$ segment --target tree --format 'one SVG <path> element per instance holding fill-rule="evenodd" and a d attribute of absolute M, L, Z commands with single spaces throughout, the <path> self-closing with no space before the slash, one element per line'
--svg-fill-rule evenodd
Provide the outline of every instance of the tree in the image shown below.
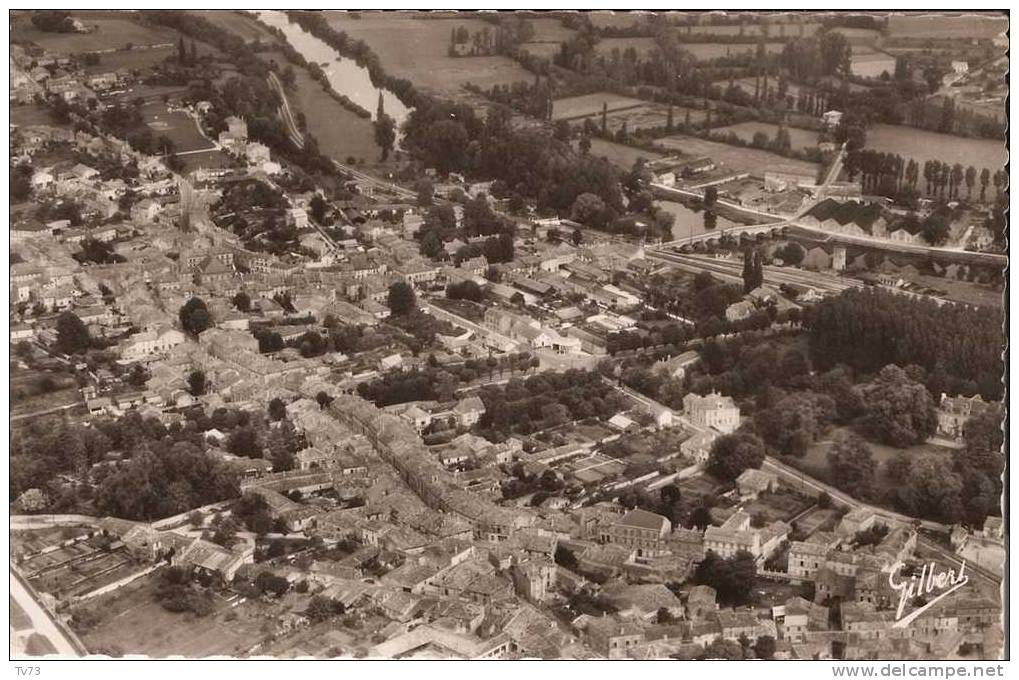
<path fill-rule="evenodd" d="M 335 616 L 345 614 L 345 608 L 343 603 L 321 595 L 314 595 L 308 604 L 305 614 L 309 619 L 315 622 L 319 622 L 327 620 Z"/>
<path fill-rule="evenodd" d="M 802 263 L 806 253 L 805 249 L 797 243 L 790 241 L 776 250 L 775 253 L 786 265 L 798 266 Z"/>
<path fill-rule="evenodd" d="M 261 593 L 272 594 L 279 598 L 289 590 L 290 585 L 289 581 L 283 577 L 274 575 L 271 571 L 263 571 L 255 578 L 255 585 Z"/>
<path fill-rule="evenodd" d="M 434 182 L 424 177 L 415 184 L 416 202 L 419 207 L 431 206 L 434 196 Z"/>
<path fill-rule="evenodd" d="M 443 243 L 439 236 L 435 232 L 430 230 L 423 237 L 421 241 L 420 250 L 420 254 L 431 259 L 436 259 L 444 252 L 443 247 Z"/>
<path fill-rule="evenodd" d="M 989 169 L 985 167 L 982 170 L 979 177 L 981 187 L 980 192 L 980 200 L 981 202 L 985 201 L 987 188 L 990 182 L 990 173 Z"/>
<path fill-rule="evenodd" d="M 402 281 L 397 281 L 390 286 L 388 292 L 388 305 L 392 314 L 398 316 L 406 316 L 416 309 L 416 295 L 410 285 Z"/>
<path fill-rule="evenodd" d="M 972 199 L 972 192 L 977 180 L 977 171 L 972 165 L 965 169 L 965 181 L 967 188 L 967 199 Z"/>
<path fill-rule="evenodd" d="M 861 419 L 861 427 L 882 442 L 898 447 L 906 447 L 924 442 L 936 430 L 937 418 L 934 402 L 925 386 L 910 378 L 903 369 L 895 365 L 888 365 L 883 368 L 875 379 L 861 387 L 864 414 Z"/>
<path fill-rule="evenodd" d="M 775 638 L 769 635 L 765 635 L 758 638 L 753 646 L 754 653 L 758 659 L 767 660 L 773 659 L 776 648 L 776 642 Z"/>
<path fill-rule="evenodd" d="M 707 466 L 708 472 L 722 480 L 733 481 L 746 469 L 759 468 L 764 461 L 765 453 L 764 444 L 758 436 L 747 432 L 739 431 L 731 434 L 719 436 L 713 442 Z"/>
<path fill-rule="evenodd" d="M 741 606 L 747 604 L 753 587 L 756 565 L 753 555 L 742 550 L 726 560 L 709 549 L 695 571 L 693 578 L 697 584 L 710 586 L 716 590 L 719 603 L 728 606 Z"/>
<path fill-rule="evenodd" d="M 932 212 L 923 222 L 920 232 L 925 241 L 932 245 L 941 245 L 946 241 L 950 233 L 950 229 L 948 218 L 943 214 L 939 212 Z"/>
<path fill-rule="evenodd" d="M 268 405 L 268 412 L 272 421 L 282 421 L 286 416 L 286 405 L 280 398 L 276 397 L 271 400 Z"/>
<path fill-rule="evenodd" d="M 91 341 L 88 329 L 78 316 L 68 310 L 58 316 L 56 328 L 57 332 L 56 349 L 60 352 L 67 355 L 82 353 L 89 348 Z"/>
<path fill-rule="evenodd" d="M 179 319 L 183 329 L 194 336 L 196 336 L 211 326 L 212 321 L 205 302 L 201 299 L 197 297 L 192 297 L 179 309 Z"/>
<path fill-rule="evenodd" d="M 745 251 L 744 256 L 744 264 L 742 277 L 744 285 L 743 287 L 744 293 L 748 293 L 762 285 L 764 280 L 763 275 L 763 259 L 759 249 L 752 248 Z"/>
<path fill-rule="evenodd" d="M 873 488 L 876 468 L 872 452 L 865 442 L 858 436 L 851 434 L 841 438 L 834 443 L 827 456 L 830 471 L 837 486 L 855 497 L 868 497 Z"/>
<path fill-rule="evenodd" d="M 129 374 L 128 381 L 131 385 L 139 389 L 144 388 L 151 376 L 147 369 L 141 364 L 135 364 L 132 368 Z"/>
<path fill-rule="evenodd" d="M 962 480 L 952 469 L 951 464 L 943 457 L 930 452 L 911 459 L 907 459 L 908 469 L 903 480 L 896 488 L 896 501 L 899 508 L 908 514 L 919 517 L 932 519 L 949 524 L 958 521 L 963 511 L 961 494 L 963 490 Z"/>
<path fill-rule="evenodd" d="M 743 660 L 744 656 L 742 648 L 738 642 L 718 637 L 709 644 L 705 649 L 703 657 L 710 660 Z"/>
<path fill-rule="evenodd" d="M 396 130 L 394 120 L 389 116 L 383 113 L 374 123 L 374 136 L 376 144 L 381 150 L 381 161 L 386 161 L 392 149 L 396 139 Z"/>
<path fill-rule="evenodd" d="M 333 399 L 331 396 L 324 391 L 319 391 L 316 395 L 316 401 L 319 405 L 320 409 L 324 409 L 332 403 Z"/>
<path fill-rule="evenodd" d="M 718 191 L 716 186 L 710 186 L 705 189 L 703 203 L 706 208 L 711 208 L 716 204 L 718 197 Z"/>
<path fill-rule="evenodd" d="M 989 406 L 969 418 L 963 425 L 964 448 L 956 454 L 957 467 L 961 470 L 969 469 L 981 472 L 995 480 L 1000 476 L 1004 463 L 1003 449 L 1004 435 L 1002 427 L 1004 418 L 1000 408 Z"/>
<path fill-rule="evenodd" d="M 604 213 L 606 206 L 601 197 L 595 194 L 589 193 L 583 193 L 576 198 L 571 208 L 571 219 L 586 224 L 597 226 L 596 222 Z"/>
<path fill-rule="evenodd" d="M 232 304 L 240 311 L 245 312 L 249 312 L 251 308 L 251 300 L 249 295 L 245 291 L 240 291 L 232 297 Z"/>
<path fill-rule="evenodd" d="M 187 380 L 190 394 L 196 397 L 204 395 L 206 393 L 207 387 L 206 376 L 204 372 L 199 369 L 194 369 L 188 375 Z"/>
<path fill-rule="evenodd" d="M 309 205 L 310 209 L 310 216 L 315 223 L 322 225 L 326 225 L 329 208 L 329 204 L 320 193 L 315 193 L 311 200 Z"/>

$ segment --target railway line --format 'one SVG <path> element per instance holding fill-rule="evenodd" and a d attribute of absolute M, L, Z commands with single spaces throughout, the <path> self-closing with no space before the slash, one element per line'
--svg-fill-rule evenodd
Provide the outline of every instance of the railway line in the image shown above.
<path fill-rule="evenodd" d="M 863 283 L 857 280 L 836 278 L 815 273 L 776 267 L 764 266 L 764 281 L 775 286 L 785 284 L 809 287 L 824 292 L 839 293 L 847 289 L 864 287 Z M 672 264 L 688 271 L 707 271 L 724 279 L 732 281 L 742 281 L 742 265 L 734 261 L 721 260 L 705 256 L 671 253 L 667 251 L 647 251 L 647 257 Z"/>

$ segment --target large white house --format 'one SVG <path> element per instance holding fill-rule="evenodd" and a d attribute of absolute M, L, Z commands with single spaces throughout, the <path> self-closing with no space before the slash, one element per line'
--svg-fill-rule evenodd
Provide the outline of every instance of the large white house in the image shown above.
<path fill-rule="evenodd" d="M 186 341 L 186 337 L 184 333 L 171 327 L 158 330 L 142 332 L 127 338 L 121 345 L 120 350 L 122 359 L 126 361 L 137 361 L 166 352 Z"/>
<path fill-rule="evenodd" d="M 691 393 L 684 396 L 684 413 L 695 425 L 712 428 L 724 434 L 732 433 L 740 426 L 740 412 L 731 397 L 720 395 L 716 391 L 704 396 Z"/>

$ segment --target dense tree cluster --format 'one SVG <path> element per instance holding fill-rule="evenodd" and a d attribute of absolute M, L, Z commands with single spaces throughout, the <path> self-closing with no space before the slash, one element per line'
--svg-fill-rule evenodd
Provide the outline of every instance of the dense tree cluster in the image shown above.
<path fill-rule="evenodd" d="M 960 305 L 938 305 L 933 301 L 912 299 L 877 290 L 849 290 L 836 297 L 830 297 L 808 310 L 804 317 L 804 325 L 809 329 L 810 353 L 815 366 L 824 371 L 841 362 L 860 372 L 873 373 L 888 364 L 908 365 L 915 364 L 927 371 L 925 383 L 932 394 L 980 394 L 986 399 L 999 400 L 1003 391 L 1000 377 L 1003 373 L 1001 329 L 1001 311 L 989 308 L 974 309 Z"/>
<path fill-rule="evenodd" d="M 182 329 L 195 337 L 212 325 L 212 319 L 205 301 L 197 297 L 192 297 L 180 308 L 178 316 Z"/>
<path fill-rule="evenodd" d="M 693 578 L 698 585 L 706 585 L 716 590 L 718 603 L 727 606 L 743 606 L 749 603 L 757 567 L 753 555 L 745 551 L 737 552 L 732 558 L 723 558 L 709 550 L 698 565 Z"/>
<path fill-rule="evenodd" d="M 904 447 L 921 443 L 933 434 L 937 426 L 937 418 L 934 401 L 924 385 L 914 380 L 902 369 L 893 364 L 883 368 L 873 380 L 860 386 L 863 410 L 860 426 L 873 438 L 896 447 Z"/>
<path fill-rule="evenodd" d="M 539 209 L 568 213 L 579 195 L 586 193 L 595 194 L 618 215 L 622 213 L 622 202 L 617 173 L 608 161 L 576 153 L 570 146 L 535 128 L 514 128 L 510 123 L 509 111 L 502 107 L 492 107 L 484 120 L 478 118 L 473 109 L 465 104 L 429 100 L 413 110 L 405 125 L 405 142 L 424 163 L 443 172 L 461 172 L 501 180 L 514 193 L 535 198 Z"/>
<path fill-rule="evenodd" d="M 626 399 L 603 380 L 598 372 L 571 370 L 563 372 L 545 372 L 523 380 L 511 379 L 506 385 L 490 385 L 482 388 L 480 394 L 486 408 L 480 424 L 482 428 L 500 440 L 513 433 L 528 434 L 568 422 L 592 417 L 607 420 L 626 406 Z"/>
<path fill-rule="evenodd" d="M 92 340 L 88 329 L 78 316 L 70 311 L 65 311 L 58 316 L 56 327 L 57 337 L 55 346 L 58 352 L 68 355 L 83 353 L 90 347 Z"/>
<path fill-rule="evenodd" d="M 237 474 L 222 461 L 211 456 L 195 445 L 185 442 L 179 442 L 168 446 L 140 447 L 130 459 L 120 464 L 100 483 L 96 493 L 95 505 L 102 514 L 129 519 L 152 520 L 184 512 L 192 508 L 227 499 L 238 494 Z"/>
<path fill-rule="evenodd" d="M 849 435 L 837 440 L 829 451 L 827 459 L 830 471 L 836 485 L 856 498 L 870 498 L 873 494 L 876 471 L 876 464 L 869 446 L 859 436 Z"/>
<path fill-rule="evenodd" d="M 765 459 L 765 446 L 758 436 L 746 430 L 740 430 L 734 433 L 717 437 L 712 445 L 707 465 L 707 471 L 712 475 L 720 479 L 730 481 L 734 480 L 747 469 L 758 469 Z"/>

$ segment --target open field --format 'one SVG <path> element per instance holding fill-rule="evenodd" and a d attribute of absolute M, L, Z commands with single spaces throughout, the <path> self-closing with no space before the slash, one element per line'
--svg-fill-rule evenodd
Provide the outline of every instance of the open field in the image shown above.
<path fill-rule="evenodd" d="M 71 127 L 68 123 L 61 124 L 56 122 L 50 112 L 50 110 L 47 106 L 31 104 L 27 105 L 10 106 L 9 111 L 11 124 L 23 126 L 42 125 L 57 127 Z"/>
<path fill-rule="evenodd" d="M 215 145 L 200 132 L 195 121 L 185 113 L 181 111 L 169 111 L 163 102 L 150 102 L 142 106 L 141 112 L 146 124 L 150 127 L 156 136 L 166 136 L 174 142 L 178 153 L 210 149 L 214 149 Z"/>
<path fill-rule="evenodd" d="M 755 90 L 755 85 L 759 87 L 763 86 L 763 81 L 759 79 L 755 80 L 754 76 L 731 80 L 732 84 L 752 96 Z M 795 100 L 799 96 L 800 87 L 794 83 L 787 83 L 786 97 L 791 97 Z M 712 82 L 712 86 L 717 87 L 724 91 L 729 87 L 730 79 L 720 79 Z M 769 78 L 768 86 L 777 93 L 777 81 L 773 78 Z"/>
<path fill-rule="evenodd" d="M 306 69 L 295 68 L 296 79 L 294 88 L 288 90 L 288 98 L 295 115 L 298 111 L 304 114 L 308 131 L 317 141 L 323 154 L 344 163 L 349 156 L 372 163 L 378 160 L 380 152 L 374 140 L 374 130 L 371 120 L 359 116 L 344 107 L 324 90 L 321 84 L 312 78 Z"/>
<path fill-rule="evenodd" d="M 201 16 L 216 25 L 242 38 L 249 43 L 258 40 L 264 44 L 275 43 L 277 38 L 263 25 L 253 18 L 228 10 L 189 10 L 194 14 Z"/>
<path fill-rule="evenodd" d="M 1008 30 L 1009 22 L 1006 16 L 988 14 L 983 16 L 968 14 L 965 21 L 960 21 L 958 12 L 956 16 L 942 16 L 913 14 L 909 15 L 891 15 L 888 21 L 888 35 L 894 38 L 955 38 L 967 40 L 978 38 L 993 39 Z"/>
<path fill-rule="evenodd" d="M 116 51 L 99 55 L 99 64 L 84 67 L 86 73 L 103 73 L 122 69 L 133 70 L 140 70 L 147 69 L 162 63 L 168 58 L 177 54 L 177 48 L 173 46 L 126 50 L 120 49 Z M 200 55 L 203 50 L 199 49 Z"/>
<path fill-rule="evenodd" d="M 530 18 L 529 21 L 534 30 L 534 34 L 531 39 L 532 42 L 552 42 L 559 43 L 570 39 L 576 32 L 572 29 L 566 28 L 558 18 Z"/>
<path fill-rule="evenodd" d="M 747 172 L 761 177 L 767 171 L 813 174 L 817 173 L 817 164 L 783 157 L 766 151 L 737 147 L 692 137 L 680 136 L 671 136 L 655 140 L 655 143 L 673 151 L 677 151 L 697 156 L 708 156 L 735 172 Z"/>
<path fill-rule="evenodd" d="M 175 613 L 167 611 L 155 600 L 154 593 L 158 577 L 158 571 L 129 585 L 94 600 L 85 605 L 100 617 L 99 623 L 80 636 L 90 650 L 114 649 L 126 654 L 144 654 L 159 659 L 173 654 L 191 658 L 218 655 L 238 655 L 248 650 L 262 638 L 262 625 L 270 622 L 258 615 L 259 603 L 246 603 L 233 609 L 221 598 L 217 596 L 217 611 L 205 617 L 197 617 L 190 613 Z M 237 617 L 229 622 L 224 619 L 231 612 L 237 612 Z"/>
<path fill-rule="evenodd" d="M 617 49 L 621 56 L 627 49 L 631 48 L 635 50 L 639 57 L 643 57 L 657 48 L 654 38 L 648 37 L 630 37 L 628 38 L 604 38 L 598 41 L 595 46 L 595 50 L 598 55 L 608 58 L 612 55 L 613 51 Z"/>
<path fill-rule="evenodd" d="M 53 33 L 40 31 L 33 26 L 27 16 L 21 17 L 13 24 L 11 35 L 12 42 L 31 42 L 54 54 L 67 55 L 75 53 L 121 49 L 127 45 L 140 46 L 171 44 L 177 40 L 177 34 L 173 31 L 162 28 L 145 26 L 129 18 L 113 18 L 106 15 L 94 16 L 87 12 L 74 12 L 73 16 L 80 19 L 86 25 L 95 27 L 94 31 L 87 33 Z"/>
<path fill-rule="evenodd" d="M 185 172 L 190 172 L 199 169 L 212 169 L 227 168 L 232 166 L 234 162 L 226 153 L 217 149 L 184 155 L 179 157 Z"/>
<path fill-rule="evenodd" d="M 762 132 L 768 136 L 769 140 L 774 139 L 779 127 L 778 125 L 753 121 L 723 127 L 713 128 L 712 133 L 724 133 L 731 132 L 736 134 L 740 139 L 750 142 L 756 133 Z M 800 128 L 787 127 L 793 148 L 798 149 L 814 148 L 817 144 L 818 133 Z"/>
<path fill-rule="evenodd" d="M 605 158 L 616 165 L 627 170 L 631 169 L 638 158 L 650 160 L 663 157 L 663 155 L 600 139 L 592 138 L 591 143 L 590 154 L 596 156 Z"/>
<path fill-rule="evenodd" d="M 555 42 L 529 42 L 523 43 L 520 47 L 535 56 L 551 60 L 554 55 L 559 52 L 560 44 Z"/>
<path fill-rule="evenodd" d="M 485 29 L 491 30 L 491 25 L 478 19 L 423 19 L 412 13 L 361 12 L 356 14 L 330 11 L 327 16 L 332 26 L 349 34 L 352 38 L 365 41 L 379 57 L 384 68 L 392 75 L 410 80 L 419 88 L 435 93 L 452 94 L 457 92 L 468 82 L 484 88 L 521 81 L 532 82 L 533 76 L 509 58 L 500 56 L 450 57 L 448 53 L 451 32 L 454 28 L 462 26 L 472 33 Z"/>
<path fill-rule="evenodd" d="M 873 78 L 880 78 L 884 72 L 890 76 L 894 74 L 895 64 L 895 57 L 882 52 L 859 52 L 855 49 L 851 58 L 851 70 L 852 74 L 860 77 Z"/>
<path fill-rule="evenodd" d="M 589 94 L 558 99 L 553 102 L 553 120 L 581 118 L 601 113 L 604 104 L 610 112 L 649 104 L 643 100 L 605 92 L 597 92 Z"/>
<path fill-rule="evenodd" d="M 185 94 L 187 90 L 186 86 L 136 84 L 117 94 L 103 98 L 104 103 L 117 103 L 132 102 L 139 98 L 147 102 L 153 102 L 157 101 L 161 104 L 164 97 L 170 98 L 179 97 Z"/>
<path fill-rule="evenodd" d="M 913 158 L 922 166 L 925 160 L 938 160 L 952 164 L 961 163 L 964 167 L 972 165 L 979 170 L 987 166 L 992 172 L 1004 166 L 1007 159 L 1004 135 L 1001 141 L 961 137 L 907 127 L 881 124 L 876 124 L 867 129 L 865 147 L 879 151 L 899 154 L 906 158 Z"/>
<path fill-rule="evenodd" d="M 742 28 L 738 25 L 710 25 L 694 26 L 689 29 L 690 34 L 703 35 L 736 36 L 741 35 L 749 37 L 755 37 L 763 34 L 763 28 L 758 24 L 746 24 Z M 814 34 L 821 25 L 817 23 L 778 23 L 768 25 L 768 35 L 772 37 L 793 36 L 809 36 Z M 681 29 L 681 34 L 687 29 Z"/>
<path fill-rule="evenodd" d="M 689 52 L 699 61 L 706 61 L 724 57 L 750 53 L 756 53 L 757 43 L 739 43 L 735 44 L 719 43 L 689 43 L 681 45 L 683 49 Z M 769 42 L 764 44 L 766 53 L 771 54 L 781 52 L 785 43 L 775 42 Z"/>

